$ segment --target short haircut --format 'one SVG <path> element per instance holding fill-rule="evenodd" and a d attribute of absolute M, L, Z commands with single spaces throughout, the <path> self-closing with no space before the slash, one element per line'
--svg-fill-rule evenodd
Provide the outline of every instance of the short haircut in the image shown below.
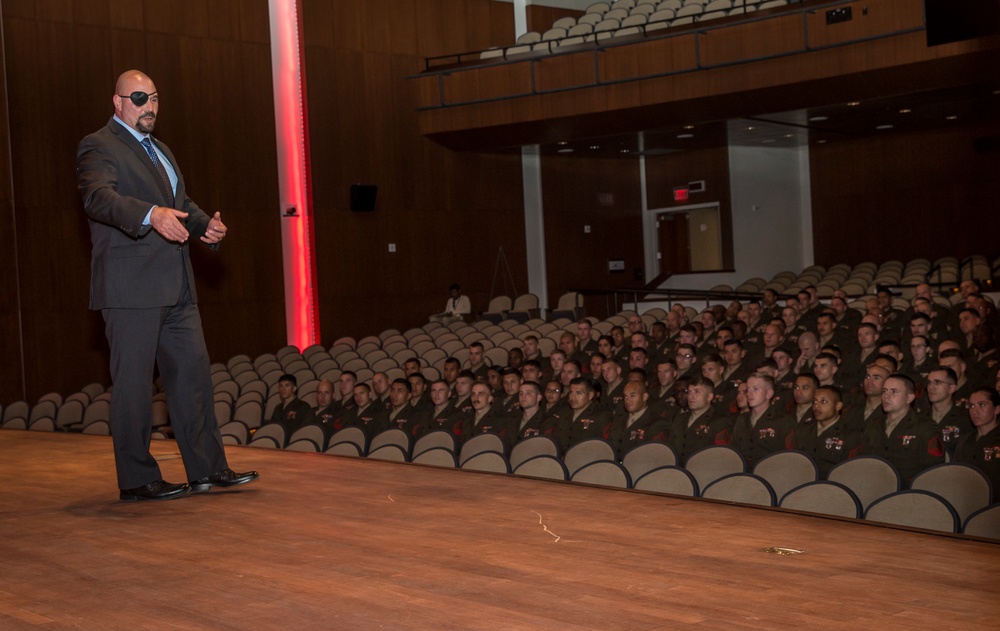
<path fill-rule="evenodd" d="M 583 385 L 588 392 L 597 392 L 596 384 L 590 378 L 586 377 L 576 377 L 570 381 L 570 386 L 579 385 Z"/>
<path fill-rule="evenodd" d="M 476 381 L 476 375 L 471 371 L 466 369 L 459 372 L 456 378 L 466 378 L 472 381 Z"/>
<path fill-rule="evenodd" d="M 950 358 L 956 358 L 960 359 L 964 363 L 966 362 L 964 354 L 961 350 L 957 349 L 948 349 L 940 353 L 939 360 Z"/>
<path fill-rule="evenodd" d="M 832 385 L 821 385 L 816 388 L 816 392 L 825 391 L 831 393 L 836 403 L 841 403 L 843 400 L 843 394 L 840 388 Z"/>
<path fill-rule="evenodd" d="M 702 376 L 693 376 L 688 383 L 689 388 L 698 386 L 703 387 L 708 390 L 714 393 L 715 386 L 712 381 Z"/>
<path fill-rule="evenodd" d="M 810 380 L 814 388 L 818 388 L 820 385 L 820 381 L 814 373 L 808 372 L 804 372 L 797 375 L 796 380 L 797 381 L 800 379 L 805 379 Z"/>
<path fill-rule="evenodd" d="M 348 370 L 341 373 L 341 377 L 346 376 L 350 377 L 351 378 L 356 381 L 357 381 L 357 374 L 353 371 Z"/>
<path fill-rule="evenodd" d="M 517 369 L 513 368 L 504 368 L 500 374 L 505 377 L 511 375 L 517 376 L 520 380 L 520 373 Z"/>
<path fill-rule="evenodd" d="M 968 313 L 974 316 L 978 319 L 981 319 L 980 313 L 976 309 L 968 308 L 963 308 L 959 313 L 959 315 L 963 314 Z"/>
<path fill-rule="evenodd" d="M 601 335 L 598 339 L 598 344 L 602 341 L 606 341 L 609 345 L 610 346 L 614 347 L 614 339 L 609 335 Z"/>
<path fill-rule="evenodd" d="M 744 349 L 744 345 L 741 340 L 737 339 L 729 339 L 724 342 L 723 347 L 738 346 L 741 350 Z"/>
<path fill-rule="evenodd" d="M 725 364 L 724 360 L 719 354 L 715 353 L 711 353 L 703 358 L 702 364 L 709 363 L 714 363 L 720 366 L 724 366 Z"/>
<path fill-rule="evenodd" d="M 522 363 L 521 367 L 522 373 L 525 368 L 529 367 L 533 367 L 541 371 L 541 364 L 536 360 L 528 360 Z"/>
<path fill-rule="evenodd" d="M 758 371 L 762 369 L 772 369 L 776 371 L 778 370 L 778 366 L 776 361 L 772 358 L 765 358 L 759 362 L 754 368 L 755 371 Z"/>
<path fill-rule="evenodd" d="M 655 328 L 662 329 L 666 330 L 666 324 L 661 321 L 657 321 L 652 324 L 650 328 Z"/>
<path fill-rule="evenodd" d="M 454 283 L 449 286 L 449 291 L 460 291 L 460 285 L 456 283 Z"/>
<path fill-rule="evenodd" d="M 361 382 L 362 383 L 358 383 L 354 386 L 355 390 L 357 388 L 361 388 L 365 391 L 370 394 L 372 391 L 370 387 L 367 383 Z"/>
<path fill-rule="evenodd" d="M 642 368 L 631 368 L 626 375 L 631 376 L 640 376 L 643 383 L 647 382 L 648 374 L 646 370 Z"/>
<path fill-rule="evenodd" d="M 676 360 L 672 357 L 661 357 L 657 363 L 658 367 L 660 365 L 666 364 L 670 365 L 673 369 L 677 370 L 677 365 Z"/>
<path fill-rule="evenodd" d="M 561 356 L 565 359 L 566 358 L 566 354 L 560 349 L 555 349 L 550 353 L 549 358 L 553 357 L 557 355 Z"/>
<path fill-rule="evenodd" d="M 881 359 L 887 361 L 891 363 L 893 367 L 893 371 L 898 370 L 899 364 L 898 360 L 894 356 L 882 353 L 876 355 L 875 359 Z"/>
<path fill-rule="evenodd" d="M 630 351 L 630 355 L 633 354 L 638 353 L 648 358 L 648 353 L 645 348 L 637 347 L 636 348 L 632 348 Z"/>
<path fill-rule="evenodd" d="M 929 345 L 930 341 L 928 337 L 923 335 L 916 335 L 911 338 L 911 345 L 913 343 L 912 342 L 918 340 L 922 340 L 925 345 Z"/>
<path fill-rule="evenodd" d="M 774 379 L 769 375 L 765 373 L 753 372 L 747 379 L 754 378 L 762 380 L 772 389 L 772 391 L 776 389 L 776 383 Z"/>
<path fill-rule="evenodd" d="M 926 314 L 921 312 L 916 312 L 912 314 L 909 320 L 911 323 L 919 320 L 923 321 L 927 323 L 932 323 L 931 317 Z"/>
<path fill-rule="evenodd" d="M 869 328 L 878 333 L 878 328 L 873 324 L 869 322 L 864 322 L 860 324 L 859 324 L 857 328 L 858 332 L 859 331 L 864 328 Z"/>
<path fill-rule="evenodd" d="M 412 392 L 412 387 L 408 379 L 402 378 L 397 378 L 392 381 L 392 385 L 402 385 L 407 392 Z"/>
<path fill-rule="evenodd" d="M 520 386 L 528 386 L 534 389 L 540 397 L 543 393 L 542 388 L 538 382 L 534 381 L 524 381 Z"/>
<path fill-rule="evenodd" d="M 681 332 L 691 333 L 697 335 L 698 333 L 696 327 L 692 324 L 686 324 L 681 326 L 679 330 Z"/>
<path fill-rule="evenodd" d="M 896 379 L 903 382 L 907 394 L 913 395 L 916 391 L 916 387 L 912 378 L 904 374 L 894 372 L 887 377 L 886 380 L 891 379 Z"/>
<path fill-rule="evenodd" d="M 427 381 L 426 377 L 421 373 L 417 372 L 411 374 L 406 377 L 407 381 L 414 379 L 418 380 L 422 383 L 426 385 Z"/>
<path fill-rule="evenodd" d="M 678 352 L 682 350 L 686 350 L 693 355 L 697 355 L 697 348 L 693 345 L 688 343 L 685 343 L 678 345 L 677 350 Z"/>
<path fill-rule="evenodd" d="M 484 349 L 484 347 L 482 343 L 478 341 L 476 341 L 469 344 L 469 348 L 475 348 Z"/>
<path fill-rule="evenodd" d="M 416 357 L 412 357 L 407 359 L 403 362 L 404 367 L 408 364 L 415 363 L 418 367 L 422 367 L 422 363 L 420 359 Z"/>
<path fill-rule="evenodd" d="M 949 367 L 939 366 L 930 372 L 945 372 L 947 380 L 953 385 L 957 384 L 958 379 L 957 375 L 954 370 Z"/>
<path fill-rule="evenodd" d="M 539 342 L 539 338 L 535 335 L 534 334 L 530 334 L 530 335 L 525 336 L 522 341 L 522 342 L 531 340 L 535 342 Z"/>
<path fill-rule="evenodd" d="M 827 359 L 832 361 L 835 365 L 839 365 L 839 358 L 832 353 L 823 351 L 817 354 L 814 361 L 821 359 Z"/>
<path fill-rule="evenodd" d="M 564 363 L 564 367 L 567 366 L 575 366 L 578 371 L 582 373 L 582 367 L 579 361 L 570 359 L 572 360 L 568 360 Z"/>
<path fill-rule="evenodd" d="M 459 367 L 461 366 L 461 362 L 456 358 L 452 357 L 448 357 L 444 362 L 444 365 L 453 365 Z"/>
<path fill-rule="evenodd" d="M 440 384 L 444 385 L 447 387 L 450 385 L 443 379 L 435 379 L 437 380 L 433 380 L 430 384 L 431 389 L 435 385 Z"/>
<path fill-rule="evenodd" d="M 297 387 L 297 378 L 291 374 L 285 373 L 280 376 L 278 380 L 279 382 L 283 381 L 291 383 L 293 386 Z"/>

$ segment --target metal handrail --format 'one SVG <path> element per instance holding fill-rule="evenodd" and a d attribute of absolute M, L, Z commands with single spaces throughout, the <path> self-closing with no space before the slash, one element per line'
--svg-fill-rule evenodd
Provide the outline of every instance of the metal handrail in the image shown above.
<path fill-rule="evenodd" d="M 746 18 L 731 22 L 673 33 L 669 32 L 650 36 L 646 29 L 650 24 L 641 26 L 643 41 L 655 41 L 694 36 L 693 49 L 695 60 L 694 66 L 610 81 L 600 79 L 600 53 L 606 50 L 636 44 L 635 38 L 627 37 L 616 43 L 612 37 L 585 43 L 565 51 L 551 52 L 553 40 L 546 40 L 550 52 L 519 55 L 513 59 L 507 57 L 507 49 L 533 44 L 515 44 L 503 49 L 503 58 L 499 61 L 491 59 L 486 63 L 463 65 L 463 56 L 476 55 L 475 62 L 484 61 L 478 57 L 485 50 L 425 58 L 425 71 L 415 75 L 408 75 L 407 80 L 437 75 L 439 104 L 417 107 L 418 112 L 460 106 L 510 100 L 532 96 L 559 93 L 600 86 L 615 85 L 684 74 L 709 69 L 729 67 L 837 48 L 919 32 L 926 30 L 926 16 L 920 26 L 895 30 L 875 36 L 861 37 L 824 45 L 811 45 L 808 15 L 830 8 L 858 3 L 862 0 L 843 0 L 791 10 L 787 8 L 776 14 Z M 711 64 L 703 62 L 699 43 L 701 37 L 722 29 L 789 17 L 798 14 L 802 16 L 803 47 L 786 52 L 745 58 L 735 61 Z M 517 64 L 530 63 L 530 91 L 446 103 L 444 96 L 444 78 L 453 74 L 476 71 L 483 68 Z M 589 46 L 593 48 L 594 76 L 592 80 L 578 85 L 540 90 L 535 86 L 535 68 L 537 63 L 567 55 L 578 54 Z M 454 59 L 458 65 L 431 69 L 431 61 Z"/>

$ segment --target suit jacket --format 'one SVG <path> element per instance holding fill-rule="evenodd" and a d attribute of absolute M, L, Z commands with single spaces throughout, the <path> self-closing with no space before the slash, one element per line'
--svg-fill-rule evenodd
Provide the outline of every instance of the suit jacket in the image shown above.
<path fill-rule="evenodd" d="M 105 127 L 86 137 L 80 143 L 77 156 L 78 186 L 91 229 L 92 257 L 90 309 L 98 310 L 108 308 L 153 308 L 175 305 L 180 298 L 186 274 L 193 302 L 197 301 L 188 245 L 168 242 L 143 221 L 152 206 L 168 206 L 168 191 L 144 148 L 126 128 L 112 118 Z M 187 195 L 184 180 L 175 157 L 167 146 L 153 139 L 156 145 L 168 159 L 177 176 L 174 208 L 190 214 L 183 222 L 193 240 L 205 235 L 210 219 Z"/>

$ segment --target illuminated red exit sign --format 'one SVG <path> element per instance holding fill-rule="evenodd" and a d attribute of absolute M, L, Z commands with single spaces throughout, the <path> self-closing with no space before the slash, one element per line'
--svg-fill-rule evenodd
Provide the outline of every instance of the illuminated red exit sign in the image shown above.
<path fill-rule="evenodd" d="M 689 197 L 689 191 L 688 187 L 675 187 L 673 190 L 674 201 L 679 202 L 688 201 Z"/>

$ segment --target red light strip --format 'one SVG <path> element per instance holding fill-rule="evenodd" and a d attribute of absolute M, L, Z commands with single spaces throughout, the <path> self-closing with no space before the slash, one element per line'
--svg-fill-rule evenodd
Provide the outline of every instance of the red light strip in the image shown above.
<path fill-rule="evenodd" d="M 302 64 L 302 44 L 300 39 L 301 11 L 297 0 L 269 0 L 269 9 L 278 168 L 287 342 L 301 350 L 320 341 L 318 301 L 318 290 L 314 280 L 316 276 L 313 227 L 305 80 Z"/>

